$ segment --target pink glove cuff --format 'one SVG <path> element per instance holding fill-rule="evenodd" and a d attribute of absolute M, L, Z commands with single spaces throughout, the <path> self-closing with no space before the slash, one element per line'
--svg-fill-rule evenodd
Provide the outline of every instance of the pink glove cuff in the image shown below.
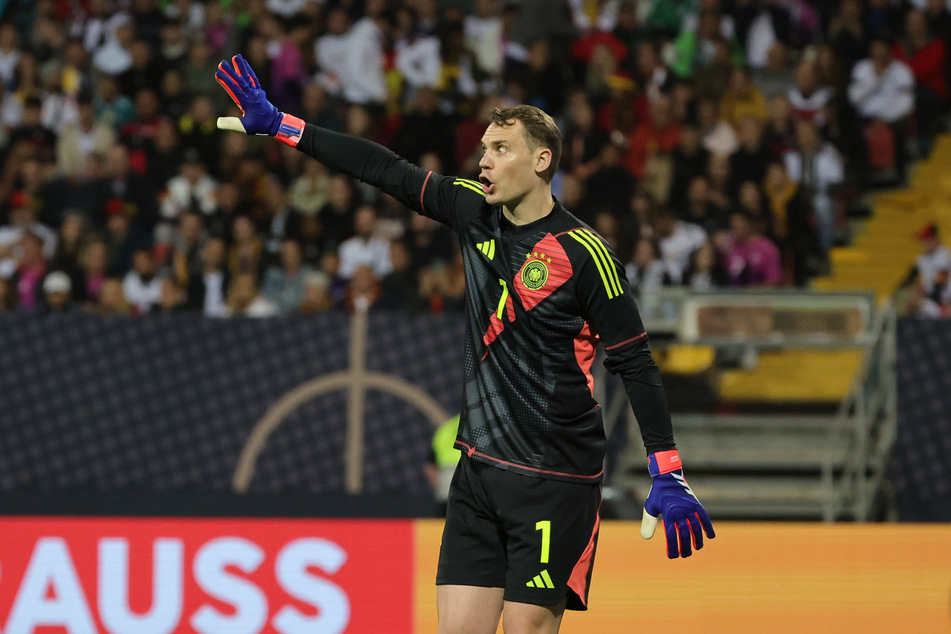
<path fill-rule="evenodd" d="M 295 116 L 288 114 L 283 114 L 277 133 L 274 137 L 278 140 L 295 149 L 300 140 L 305 124 L 303 120 Z"/>
<path fill-rule="evenodd" d="M 649 472 L 652 477 L 682 469 L 682 464 L 678 450 L 667 450 L 648 455 L 648 460 Z"/>

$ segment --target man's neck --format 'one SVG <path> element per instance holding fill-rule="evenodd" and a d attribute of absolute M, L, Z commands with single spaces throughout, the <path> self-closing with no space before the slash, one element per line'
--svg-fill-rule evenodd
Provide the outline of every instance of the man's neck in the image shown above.
<path fill-rule="evenodd" d="M 503 215 L 516 226 L 528 224 L 548 215 L 554 207 L 554 201 L 549 184 L 532 190 L 518 202 L 502 205 Z"/>

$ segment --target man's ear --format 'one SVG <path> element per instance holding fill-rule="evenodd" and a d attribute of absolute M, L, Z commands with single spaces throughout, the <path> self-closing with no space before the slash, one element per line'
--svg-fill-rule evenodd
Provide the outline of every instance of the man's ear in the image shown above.
<path fill-rule="evenodd" d="M 551 164 L 552 157 L 552 153 L 550 149 L 542 147 L 536 150 L 535 161 L 535 170 L 537 174 L 541 174 L 547 171 Z"/>

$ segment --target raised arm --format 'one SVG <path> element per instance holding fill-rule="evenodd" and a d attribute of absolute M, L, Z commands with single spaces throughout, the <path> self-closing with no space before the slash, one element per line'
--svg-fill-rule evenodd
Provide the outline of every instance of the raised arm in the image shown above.
<path fill-rule="evenodd" d="M 281 112 L 269 102 L 259 80 L 246 60 L 239 53 L 229 61 L 221 61 L 215 74 L 216 79 L 229 94 L 242 112 L 242 117 L 218 117 L 218 128 L 252 135 L 269 136 L 301 151 L 331 168 L 379 188 L 416 211 L 421 209 L 420 195 L 426 183 L 429 173 L 401 158 L 385 147 L 368 140 L 327 130 L 307 123 L 295 116 Z"/>

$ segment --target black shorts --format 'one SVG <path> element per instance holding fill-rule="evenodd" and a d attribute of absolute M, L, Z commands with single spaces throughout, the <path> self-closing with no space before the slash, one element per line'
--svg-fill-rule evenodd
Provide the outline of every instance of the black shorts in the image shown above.
<path fill-rule="evenodd" d="M 598 536 L 601 484 L 573 483 L 536 478 L 505 470 L 463 456 L 453 477 L 440 553 L 436 583 L 440 585 L 463 585 L 504 588 L 504 600 L 552 607 L 567 598 L 567 609 L 585 611 Z"/>

